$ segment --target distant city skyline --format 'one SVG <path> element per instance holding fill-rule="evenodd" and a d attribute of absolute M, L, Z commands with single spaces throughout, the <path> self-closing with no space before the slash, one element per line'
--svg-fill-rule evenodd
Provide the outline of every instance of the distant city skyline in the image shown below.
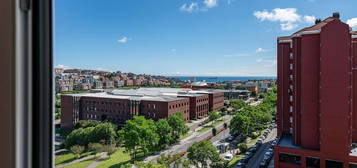
<path fill-rule="evenodd" d="M 143 74 L 173 76 L 276 76 L 276 40 L 277 36 L 289 35 L 299 29 L 313 24 L 316 18 L 324 18 L 330 16 L 332 12 L 340 12 L 342 20 L 348 23 L 353 29 L 357 30 L 357 15 L 355 11 L 356 1 L 348 0 L 343 2 L 328 0 L 294 0 L 290 1 L 282 0 L 270 0 L 262 2 L 257 0 L 248 1 L 230 0 L 143 0 L 139 3 L 132 0 L 124 0 L 120 1 L 108 0 L 103 3 L 96 1 L 76 0 L 78 1 L 63 0 L 55 2 L 55 32 L 54 65 L 58 66 L 87 69 L 96 69 L 101 70 L 131 72 L 138 74 Z"/>

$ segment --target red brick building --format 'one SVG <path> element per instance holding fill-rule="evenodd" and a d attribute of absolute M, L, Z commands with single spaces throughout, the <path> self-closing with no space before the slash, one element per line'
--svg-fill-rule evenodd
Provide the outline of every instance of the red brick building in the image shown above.
<path fill-rule="evenodd" d="M 135 115 L 141 115 L 151 119 L 157 120 L 161 118 L 166 118 L 178 112 L 183 112 L 185 121 L 192 119 L 201 118 L 208 115 L 210 109 L 216 110 L 222 108 L 224 104 L 224 93 L 216 91 L 198 91 L 201 93 L 196 93 L 190 89 L 164 88 L 141 88 L 133 90 L 114 90 L 110 92 L 97 92 L 62 96 L 62 113 L 61 124 L 63 129 L 72 129 L 75 123 L 80 120 L 84 120 L 109 121 L 122 126 L 126 121 Z"/>
<path fill-rule="evenodd" d="M 357 66 L 357 52 L 356 37 L 348 25 L 340 21 L 338 14 L 334 14 L 334 16 L 317 23 L 313 26 L 301 30 L 288 37 L 282 37 L 278 38 L 278 46 L 277 50 L 278 58 L 278 82 L 277 121 L 278 135 L 280 138 L 278 145 L 274 147 L 274 157 L 275 167 L 280 168 L 315 167 L 332 168 L 353 168 L 357 167 L 357 152 L 353 144 L 357 142 L 357 100 L 357 74 L 356 70 Z"/>
<path fill-rule="evenodd" d="M 73 95 L 63 95 L 61 99 L 62 103 L 61 127 L 64 129 L 72 129 L 75 123 L 80 120 L 85 120 L 108 121 L 122 126 L 126 120 L 131 119 L 135 115 L 141 115 L 151 119 L 157 120 L 161 118 L 166 118 L 169 116 L 178 112 L 183 112 L 185 121 L 189 120 L 189 98 L 165 97 L 157 97 L 142 95 L 119 95 L 104 92 L 100 93 L 89 93 Z"/>
<path fill-rule="evenodd" d="M 224 93 L 223 91 L 209 90 L 195 90 L 191 92 L 193 93 L 204 94 L 208 94 L 209 98 L 209 111 L 211 111 L 220 110 L 224 105 Z"/>
<path fill-rule="evenodd" d="M 190 102 L 190 118 L 191 120 L 194 119 L 202 118 L 208 115 L 209 109 L 209 95 L 207 94 L 179 94 L 178 97 L 185 97 L 189 98 Z"/>

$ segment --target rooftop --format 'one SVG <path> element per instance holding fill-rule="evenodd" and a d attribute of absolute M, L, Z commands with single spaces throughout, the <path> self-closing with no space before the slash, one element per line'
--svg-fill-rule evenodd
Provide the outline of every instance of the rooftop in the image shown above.
<path fill-rule="evenodd" d="M 278 146 L 284 147 L 295 148 L 301 148 L 301 146 L 294 145 L 292 142 L 292 136 L 290 135 L 285 135 L 281 136 L 281 137 L 278 143 Z"/>
<path fill-rule="evenodd" d="M 186 99 L 184 98 L 171 96 L 159 95 L 154 95 L 136 94 L 129 94 L 129 92 L 125 94 L 117 93 L 113 91 L 111 92 L 90 93 L 74 94 L 71 96 L 88 97 L 103 98 L 120 99 L 124 99 L 140 101 L 140 100 L 153 101 L 158 101 L 167 102 L 181 100 Z"/>
<path fill-rule="evenodd" d="M 158 101 L 173 101 L 186 99 L 182 97 L 195 97 L 202 96 L 202 94 L 213 93 L 217 92 L 219 91 L 209 90 L 201 90 L 195 91 L 190 89 L 184 88 L 138 88 L 140 89 L 119 90 L 115 90 L 104 92 L 83 93 L 81 94 L 74 94 L 71 96 L 90 97 L 105 98 L 122 99 L 137 100 Z"/>

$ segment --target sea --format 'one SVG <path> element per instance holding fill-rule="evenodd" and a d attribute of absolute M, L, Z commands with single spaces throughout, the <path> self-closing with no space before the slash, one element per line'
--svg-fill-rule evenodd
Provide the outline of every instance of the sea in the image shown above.
<path fill-rule="evenodd" d="M 257 80 L 262 80 L 271 79 L 275 80 L 277 78 L 273 76 L 220 76 L 216 77 L 212 76 L 168 76 L 166 77 L 172 78 L 176 78 L 182 80 L 200 81 L 211 82 L 221 82 L 234 81 L 238 80 L 240 81 Z"/>

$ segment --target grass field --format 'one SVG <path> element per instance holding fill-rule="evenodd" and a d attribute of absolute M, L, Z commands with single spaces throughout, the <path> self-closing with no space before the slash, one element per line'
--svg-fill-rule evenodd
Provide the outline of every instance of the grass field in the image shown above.
<path fill-rule="evenodd" d="M 125 153 L 123 148 L 121 148 L 109 158 L 108 159 L 101 162 L 97 167 L 98 168 L 119 168 L 120 166 L 130 162 L 131 158 L 129 154 L 130 153 Z"/>
<path fill-rule="evenodd" d="M 221 120 L 216 120 L 218 121 L 214 121 L 212 124 L 205 126 L 197 131 L 198 132 L 200 133 L 205 132 L 211 129 L 216 126 L 218 126 L 218 125 L 223 123 L 225 121 Z"/>
<path fill-rule="evenodd" d="M 70 162 L 76 159 L 74 155 L 71 153 L 69 152 L 62 155 L 59 155 L 55 157 L 55 165 L 57 165 Z M 84 157 L 89 155 L 93 153 L 89 152 L 86 152 L 86 153 L 81 154 L 81 157 Z"/>
<path fill-rule="evenodd" d="M 70 166 L 66 166 L 63 168 L 85 168 L 95 161 L 96 159 L 97 158 L 93 158 L 91 159 L 85 160 L 74 164 L 68 165 Z"/>
<path fill-rule="evenodd" d="M 245 155 L 242 154 L 234 156 L 234 158 L 229 162 L 227 167 L 230 168 L 234 167 L 238 162 L 242 157 L 243 159 L 243 156 Z"/>

